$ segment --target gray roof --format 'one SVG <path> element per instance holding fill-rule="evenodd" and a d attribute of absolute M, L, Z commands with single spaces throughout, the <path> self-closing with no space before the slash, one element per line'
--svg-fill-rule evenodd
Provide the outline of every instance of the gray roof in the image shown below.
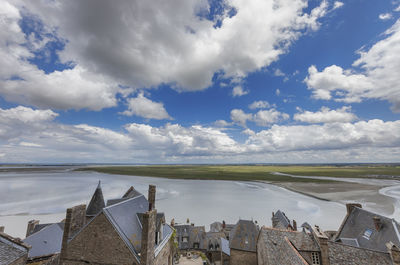
<path fill-rule="evenodd" d="M 282 213 L 279 209 L 274 215 L 272 218 L 272 223 L 273 227 L 278 228 L 285 228 L 285 229 L 291 226 L 290 221 L 283 211 Z"/>
<path fill-rule="evenodd" d="M 354 245 L 358 244 L 359 247 L 381 251 L 387 251 L 386 244 L 390 241 L 399 247 L 400 243 L 399 237 L 400 225 L 393 219 L 388 218 L 354 206 L 350 214 L 345 219 L 341 228 L 336 237 L 337 240 L 345 244 Z M 382 224 L 381 230 L 377 231 L 374 224 L 374 217 L 379 217 Z M 353 241 L 348 240 L 353 238 Z"/>
<path fill-rule="evenodd" d="M 107 206 L 110 206 L 126 200 L 132 198 L 137 197 L 141 195 L 143 195 L 135 189 L 134 188 L 132 185 L 125 193 L 121 198 L 111 199 L 107 201 Z"/>
<path fill-rule="evenodd" d="M 120 235 L 132 252 L 136 254 L 140 253 L 141 247 L 141 238 L 142 230 L 140 222 L 137 213 L 143 213 L 147 211 L 149 206 L 146 198 L 142 195 L 137 197 L 129 199 L 114 205 L 104 208 L 103 211 L 105 215 L 116 230 Z"/>
<path fill-rule="evenodd" d="M 9 236 L 3 233 L 0 233 L 0 265 L 7 265 L 22 257 L 28 253 L 26 246 L 23 246 L 17 242 Z"/>
<path fill-rule="evenodd" d="M 222 237 L 220 238 L 221 244 L 221 249 L 223 253 L 229 256 L 230 256 L 230 254 L 229 241 Z"/>
<path fill-rule="evenodd" d="M 221 238 L 225 238 L 225 233 L 223 232 L 207 232 L 206 235 L 206 240 L 207 242 L 206 249 L 210 251 L 220 251 L 221 249 Z M 229 241 L 228 242 L 229 244 Z"/>
<path fill-rule="evenodd" d="M 62 243 L 63 231 L 62 225 L 57 224 L 59 223 L 55 223 L 45 227 L 36 233 L 32 234 L 23 240 L 26 244 L 33 246 L 29 251 L 28 257 L 34 257 L 50 255 L 60 252 Z"/>
<path fill-rule="evenodd" d="M 105 206 L 105 204 L 100 181 L 94 193 L 88 206 L 86 211 L 86 215 L 90 216 L 94 216 L 101 212 L 102 210 Z"/>
<path fill-rule="evenodd" d="M 37 232 L 38 232 L 44 228 L 53 224 L 55 223 L 47 223 L 45 224 L 37 224 L 34 228 L 34 229 L 31 234 L 31 235 Z M 60 227 L 63 231 L 64 229 L 64 224 L 66 223 L 61 222 L 59 223 L 57 223 Z"/>
<path fill-rule="evenodd" d="M 336 242 L 332 242 L 328 242 L 329 251 L 329 255 L 330 265 L 344 265 L 342 264 L 351 265 L 366 265 L 364 264 L 373 265 L 391 265 L 393 264 L 390 257 L 389 253 L 377 251 L 370 250 L 342 244 Z"/>
<path fill-rule="evenodd" d="M 254 222 L 249 220 L 239 220 L 235 226 L 230 232 L 229 238 L 230 240 L 230 248 L 240 250 L 247 251 L 256 252 L 257 237 L 259 232 Z"/>
<path fill-rule="evenodd" d="M 176 231 L 177 241 L 178 239 L 178 245 L 179 249 L 193 249 L 195 243 L 199 244 L 199 249 L 206 249 L 207 247 L 205 227 L 203 226 L 181 225 L 176 225 L 174 227 Z M 183 238 L 187 238 L 187 242 L 184 242 Z"/>
<path fill-rule="evenodd" d="M 305 233 L 299 232 L 291 232 L 269 228 L 261 228 L 261 231 L 258 240 L 263 240 L 265 248 L 258 250 L 259 254 L 257 255 L 262 255 L 262 259 L 268 261 L 268 264 L 281 264 L 302 265 L 306 265 L 308 264 L 305 260 L 301 255 L 298 250 L 288 236 L 295 237 L 297 241 L 299 236 L 304 237 L 307 242 L 308 238 Z"/>

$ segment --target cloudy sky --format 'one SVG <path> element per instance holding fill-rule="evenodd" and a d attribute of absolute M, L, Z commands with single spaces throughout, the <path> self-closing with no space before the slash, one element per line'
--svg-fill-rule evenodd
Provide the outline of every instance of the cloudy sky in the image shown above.
<path fill-rule="evenodd" d="M 396 162 L 400 162 L 400 1 L 265 0 L 116 0 L 0 0 L 0 163 L 118 162 L 123 163 L 225 163 Z"/>

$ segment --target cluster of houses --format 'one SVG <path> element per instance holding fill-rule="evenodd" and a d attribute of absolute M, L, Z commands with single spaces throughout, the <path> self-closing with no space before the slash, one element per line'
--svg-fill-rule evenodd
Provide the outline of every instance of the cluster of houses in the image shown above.
<path fill-rule="evenodd" d="M 203 257 L 203 264 L 220 265 L 385 265 L 400 265 L 400 225 L 394 220 L 363 209 L 360 204 L 347 204 L 347 213 L 338 231 L 323 231 L 317 226 L 313 227 L 306 223 L 298 227 L 296 221 L 290 219 L 280 210 L 272 214 L 272 227 L 261 226 L 254 220 L 239 220 L 235 225 L 223 222 L 213 222 L 207 232 L 205 226 L 196 226 L 188 220 L 185 224 L 176 224 L 173 219 L 169 225 L 166 221 L 164 213 L 158 213 L 155 207 L 156 197 L 156 187 L 150 184 L 147 198 L 131 186 L 122 197 L 105 201 L 101 187 L 99 183 L 88 205 L 80 205 L 67 209 L 65 219 L 58 223 L 42 224 L 34 220 L 28 223 L 25 240 L 14 238 L 4 233 L 4 227 L 0 227 L 0 265 L 82 265 L 87 264 L 106 265 L 166 265 L 179 264 L 182 256 L 186 259 L 195 254 Z"/>

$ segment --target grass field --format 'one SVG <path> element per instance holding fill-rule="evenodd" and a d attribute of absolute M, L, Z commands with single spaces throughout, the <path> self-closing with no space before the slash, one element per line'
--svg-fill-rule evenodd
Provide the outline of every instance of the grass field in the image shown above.
<path fill-rule="evenodd" d="M 146 176 L 180 179 L 228 180 L 234 180 L 249 181 L 253 180 L 260 181 L 283 182 L 309 182 L 328 183 L 334 181 L 311 179 L 293 178 L 289 176 L 274 175 L 273 172 L 278 172 L 296 175 L 305 176 L 353 177 L 359 178 L 375 176 L 386 178 L 390 178 L 390 176 L 396 176 L 400 179 L 400 166 L 390 165 L 330 166 L 275 166 L 253 165 L 244 166 L 244 165 L 156 165 L 152 166 L 105 166 L 81 168 L 78 170 L 86 170 L 112 174 Z"/>

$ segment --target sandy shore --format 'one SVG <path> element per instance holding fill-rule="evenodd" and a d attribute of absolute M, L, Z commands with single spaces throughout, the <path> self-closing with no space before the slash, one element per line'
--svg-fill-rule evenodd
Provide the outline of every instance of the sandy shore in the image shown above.
<path fill-rule="evenodd" d="M 292 191 L 324 200 L 334 201 L 342 203 L 353 202 L 358 202 L 367 207 L 385 215 L 392 215 L 394 212 L 394 199 L 383 195 L 378 192 L 383 186 L 378 186 L 365 184 L 344 182 L 332 183 L 312 183 L 290 182 L 286 182 L 282 183 L 271 183 Z"/>

